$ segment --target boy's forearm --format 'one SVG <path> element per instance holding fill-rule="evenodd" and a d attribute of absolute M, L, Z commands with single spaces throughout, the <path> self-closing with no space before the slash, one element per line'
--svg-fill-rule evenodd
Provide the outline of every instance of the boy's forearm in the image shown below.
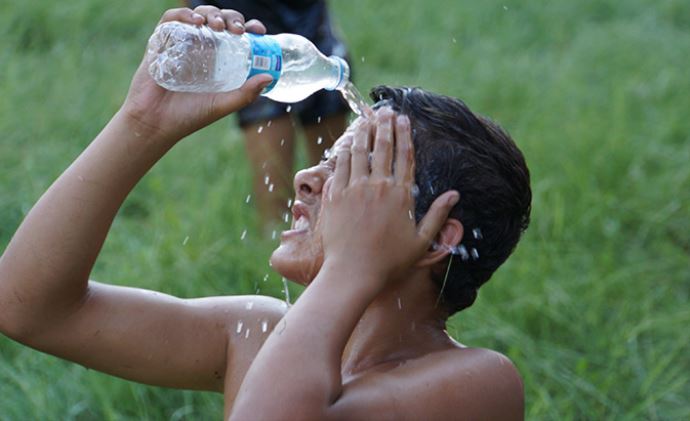
<path fill-rule="evenodd" d="M 173 145 L 174 141 L 148 137 L 144 127 L 140 127 L 123 113 L 118 113 L 89 146 L 53 184 L 33 207 L 22 223 L 0 259 L 0 306 L 3 310 L 0 320 L 2 324 L 11 323 L 11 328 L 34 330 L 36 322 L 44 323 L 67 312 L 82 299 L 87 290 L 88 277 L 116 213 L 129 192 L 158 159 Z"/>
<path fill-rule="evenodd" d="M 381 280 L 364 266 L 326 261 L 316 278 L 277 326 L 260 351 L 246 376 L 236 401 L 233 413 L 235 419 L 269 419 L 286 411 L 299 416 L 325 418 L 329 407 L 338 398 L 342 391 L 341 364 L 342 355 L 347 342 L 364 311 L 381 289 Z M 266 390 L 271 390 L 271 399 L 265 399 Z"/>

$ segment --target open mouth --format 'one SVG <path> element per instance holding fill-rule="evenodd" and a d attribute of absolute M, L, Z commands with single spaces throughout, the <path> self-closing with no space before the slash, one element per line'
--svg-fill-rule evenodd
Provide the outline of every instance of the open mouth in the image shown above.
<path fill-rule="evenodd" d="M 280 237 L 283 237 L 295 235 L 307 232 L 310 226 L 310 223 L 306 206 L 300 202 L 296 202 L 292 208 L 293 220 L 291 229 L 283 232 Z"/>

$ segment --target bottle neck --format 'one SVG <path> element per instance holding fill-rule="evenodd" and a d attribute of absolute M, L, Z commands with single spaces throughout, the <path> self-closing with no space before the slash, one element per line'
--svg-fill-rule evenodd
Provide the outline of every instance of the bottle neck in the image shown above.
<path fill-rule="evenodd" d="M 329 87 L 324 88 L 330 91 L 339 89 L 345 86 L 349 80 L 350 74 L 350 70 L 349 66 L 345 60 L 337 56 L 333 55 L 328 57 L 329 61 L 333 64 L 335 84 Z"/>

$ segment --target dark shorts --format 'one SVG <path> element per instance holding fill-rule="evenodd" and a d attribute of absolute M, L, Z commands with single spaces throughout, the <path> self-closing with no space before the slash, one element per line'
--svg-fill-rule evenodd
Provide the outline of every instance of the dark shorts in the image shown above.
<path fill-rule="evenodd" d="M 301 35 L 311 40 L 321 52 L 327 55 L 336 55 L 348 60 L 346 47 L 335 34 L 329 16 L 326 2 L 322 0 L 235 0 L 201 1 L 192 0 L 188 2 L 192 8 L 201 5 L 211 5 L 224 9 L 233 9 L 242 13 L 246 20 L 258 19 L 265 25 L 269 34 L 292 33 Z M 273 101 L 263 96 L 237 113 L 240 126 L 244 127 L 260 121 L 270 120 L 285 115 L 289 112 L 297 117 L 303 125 L 315 124 L 322 118 L 337 114 L 349 112 L 349 108 L 339 93 L 321 90 L 300 102 L 290 105 Z"/>

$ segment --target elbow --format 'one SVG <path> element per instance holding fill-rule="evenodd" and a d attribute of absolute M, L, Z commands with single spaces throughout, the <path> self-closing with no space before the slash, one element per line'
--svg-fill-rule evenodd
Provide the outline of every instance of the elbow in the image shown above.
<path fill-rule="evenodd" d="M 7 288 L 2 287 L 7 284 L 0 278 L 0 333 L 10 338 L 19 342 L 26 342 L 32 337 L 31 328 L 25 318 L 21 317 L 23 310 L 23 301 L 22 297 L 15 293 L 9 292 Z"/>

